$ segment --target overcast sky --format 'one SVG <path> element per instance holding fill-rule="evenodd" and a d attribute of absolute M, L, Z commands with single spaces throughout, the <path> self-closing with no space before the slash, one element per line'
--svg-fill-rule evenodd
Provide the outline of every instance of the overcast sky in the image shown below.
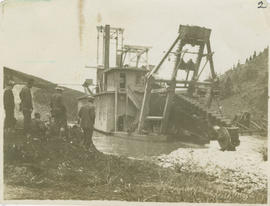
<path fill-rule="evenodd" d="M 87 65 L 96 66 L 96 26 L 108 24 L 112 26 L 124 28 L 125 43 L 152 46 L 149 57 L 152 64 L 157 64 L 163 55 L 163 51 L 167 50 L 176 37 L 179 24 L 185 24 L 203 26 L 212 29 L 211 39 L 212 49 L 215 53 L 213 58 L 216 71 L 222 73 L 238 61 L 243 62 L 255 51 L 260 52 L 269 44 L 270 30 L 270 3 L 267 9 L 258 9 L 256 0 L 168 0 L 37 0 L 6 0 L 1 3 L 0 18 L 0 34 L 1 64 L 11 68 L 41 77 L 56 83 L 69 83 L 74 84 L 81 83 L 87 78 L 94 78 L 95 70 L 83 68 Z M 78 87 L 74 89 L 82 89 Z"/>

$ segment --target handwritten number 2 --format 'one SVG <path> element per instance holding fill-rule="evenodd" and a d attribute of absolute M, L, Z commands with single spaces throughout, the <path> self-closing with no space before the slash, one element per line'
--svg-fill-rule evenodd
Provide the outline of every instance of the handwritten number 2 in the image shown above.
<path fill-rule="evenodd" d="M 263 6 L 263 2 L 261 1 L 259 2 L 258 3 L 258 8 L 265 8 L 267 7 Z"/>

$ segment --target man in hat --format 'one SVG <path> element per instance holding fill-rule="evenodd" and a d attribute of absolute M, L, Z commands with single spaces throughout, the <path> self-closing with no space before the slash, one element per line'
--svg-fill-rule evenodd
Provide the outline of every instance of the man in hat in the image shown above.
<path fill-rule="evenodd" d="M 31 89 L 33 85 L 34 81 L 33 79 L 29 79 L 27 82 L 27 85 L 23 87 L 19 95 L 21 100 L 20 107 L 20 111 L 22 111 L 24 118 L 24 132 L 26 135 L 29 134 L 31 127 L 31 116 L 33 109 L 32 98 Z"/>
<path fill-rule="evenodd" d="M 51 108 L 51 114 L 55 122 L 58 132 L 62 131 L 60 130 L 65 130 L 66 133 L 67 131 L 67 121 L 66 108 L 63 102 L 63 99 L 62 94 L 64 89 L 60 87 L 56 87 L 55 89 L 56 91 L 57 92 L 52 95 L 51 100 L 50 106 Z"/>
<path fill-rule="evenodd" d="M 3 97 L 4 101 L 5 118 L 4 127 L 6 129 L 10 129 L 14 128 L 16 121 L 15 117 L 14 116 L 14 110 L 15 106 L 14 99 L 13 91 L 12 90 L 15 84 L 16 83 L 10 80 L 7 84 L 6 88 L 5 88 Z"/>
<path fill-rule="evenodd" d="M 84 134 L 84 145 L 89 148 L 92 147 L 94 150 L 95 148 L 93 144 L 92 137 L 92 136 L 94 128 L 95 118 L 95 108 L 93 104 L 93 102 L 94 98 L 90 96 L 87 96 L 80 99 L 82 99 L 85 101 L 83 105 L 80 108 L 78 114 L 80 125 L 80 126 L 83 130 Z"/>

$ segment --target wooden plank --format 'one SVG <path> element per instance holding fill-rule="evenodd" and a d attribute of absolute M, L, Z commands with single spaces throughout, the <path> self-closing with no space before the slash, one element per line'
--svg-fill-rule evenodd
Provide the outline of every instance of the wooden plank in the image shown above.
<path fill-rule="evenodd" d="M 197 76 L 199 71 L 199 67 L 202 59 L 203 50 L 204 52 L 205 43 L 202 43 L 199 48 L 199 51 L 196 62 L 195 71 L 193 74 L 192 80 L 193 79 L 198 79 Z"/>
<path fill-rule="evenodd" d="M 152 77 L 150 77 L 147 81 L 145 88 L 142 104 L 142 105 L 139 118 L 138 127 L 138 132 L 140 133 L 142 130 L 144 125 L 145 117 L 148 112 L 149 108 L 149 102 L 151 94 L 152 81 Z"/>
<path fill-rule="evenodd" d="M 208 57 L 210 66 L 211 73 L 213 80 L 216 76 L 216 74 L 214 70 L 214 65 L 212 55 L 211 55 Z M 209 38 L 206 44 L 207 48 L 207 52 L 208 54 L 212 54 L 210 42 Z"/>
<path fill-rule="evenodd" d="M 126 99 L 125 106 L 126 104 L 125 113 L 125 128 L 127 129 L 128 115 L 128 95 L 126 92 L 126 96 L 125 101 Z"/>
<path fill-rule="evenodd" d="M 166 79 L 157 78 L 154 80 L 158 82 L 171 83 L 172 81 L 173 80 Z M 202 85 L 211 86 L 212 84 L 212 82 L 202 82 L 198 81 L 194 83 L 197 85 Z M 181 80 L 175 80 L 175 83 L 178 84 L 189 84 L 190 82 L 191 81 Z"/>
<path fill-rule="evenodd" d="M 124 45 L 124 49 L 129 49 L 144 50 L 150 49 L 153 47 L 148 46 L 134 45 Z"/>
<path fill-rule="evenodd" d="M 104 45 L 105 43 L 104 48 L 105 46 L 104 50 L 105 48 L 104 55 L 104 65 L 105 69 L 109 69 L 110 55 L 110 25 L 105 25 L 105 36 L 104 41 L 105 39 Z"/>
<path fill-rule="evenodd" d="M 118 100 L 118 94 L 117 90 L 118 90 L 116 87 L 115 94 L 115 109 L 114 113 L 115 111 L 114 117 L 115 115 L 115 128 L 114 128 L 116 132 L 117 130 L 117 114 L 118 110 L 117 112 Z"/>
<path fill-rule="evenodd" d="M 149 120 L 161 120 L 164 118 L 161 116 L 147 116 L 146 119 Z"/>
<path fill-rule="evenodd" d="M 170 91 L 167 95 L 164 109 L 163 114 L 163 118 L 161 124 L 161 133 L 166 133 L 167 131 L 167 127 L 169 115 L 171 108 L 173 100 L 173 98 L 175 94 L 174 89 L 175 91 L 175 85 L 170 85 L 173 87 L 173 91 Z"/>

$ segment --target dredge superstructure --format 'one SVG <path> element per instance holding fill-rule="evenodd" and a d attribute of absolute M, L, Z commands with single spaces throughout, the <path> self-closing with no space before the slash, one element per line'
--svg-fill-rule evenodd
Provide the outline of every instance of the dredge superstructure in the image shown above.
<path fill-rule="evenodd" d="M 211 30 L 203 27 L 183 25 L 180 25 L 177 37 L 156 67 L 154 67 L 148 64 L 148 53 L 151 47 L 143 46 L 123 45 L 123 28 L 113 28 L 108 25 L 97 27 L 98 32 L 97 63 L 97 86 L 95 94 L 96 114 L 96 122 L 95 127 L 99 130 L 112 134 L 116 134 L 130 138 L 133 136 L 147 139 L 151 137 L 158 139 L 160 137 L 182 137 L 203 139 L 206 142 L 212 139 L 218 139 L 222 150 L 234 150 L 239 144 L 238 128 L 233 126 L 230 120 L 225 117 L 220 111 L 215 111 L 211 109 L 211 103 L 217 99 L 219 90 L 218 85 L 219 81 L 214 69 L 213 57 L 213 53 L 211 49 L 210 38 Z M 209 67 L 211 76 L 207 81 L 201 81 L 200 76 Z M 173 58 L 174 60 L 172 69 L 165 65 L 166 60 Z M 160 74 L 161 68 L 170 74 L 169 78 L 163 78 Z M 187 60 L 186 56 L 195 56 Z M 190 48 L 196 48 L 196 51 L 191 51 Z M 101 52 L 102 59 L 99 58 Z"/>

